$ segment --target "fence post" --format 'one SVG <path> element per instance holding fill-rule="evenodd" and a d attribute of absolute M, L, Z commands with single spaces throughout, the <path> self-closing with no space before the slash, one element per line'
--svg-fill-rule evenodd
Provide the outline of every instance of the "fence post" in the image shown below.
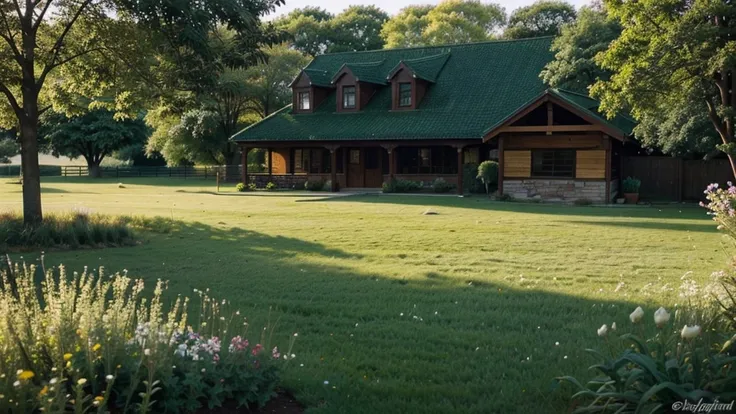
<path fill-rule="evenodd" d="M 204 168 L 204 175 L 205 181 L 208 177 L 208 170 L 206 165 Z"/>
<path fill-rule="evenodd" d="M 188 178 L 187 177 L 187 167 L 185 164 L 184 169 L 184 179 Z"/>

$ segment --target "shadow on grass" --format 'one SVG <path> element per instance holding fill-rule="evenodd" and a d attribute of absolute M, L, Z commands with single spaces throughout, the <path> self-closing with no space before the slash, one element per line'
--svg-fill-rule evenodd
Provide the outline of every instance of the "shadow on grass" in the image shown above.
<path fill-rule="evenodd" d="M 553 377 L 570 374 L 588 380 L 587 366 L 593 362 L 583 349 L 601 346 L 594 331 L 602 324 L 616 322 L 623 327 L 633 305 L 624 301 L 594 300 L 541 290 L 549 280 L 536 285 L 503 284 L 470 275 L 454 276 L 440 272 L 426 272 L 425 277 L 399 278 L 368 270 L 358 271 L 355 266 L 363 256 L 302 239 L 264 234 L 256 231 L 194 223 L 177 223 L 170 233 L 152 235 L 151 243 L 133 248 L 75 252 L 62 257 L 69 271 L 102 264 L 112 271 L 127 268 L 131 276 L 145 278 L 150 288 L 157 278 L 170 281 L 172 297 L 178 293 L 191 295 L 191 289 L 209 287 L 217 298 L 227 298 L 247 316 L 252 326 L 279 318 L 273 337 L 281 346 L 292 332 L 299 332 L 295 361 L 284 370 L 284 384 L 305 405 L 333 413 L 416 412 L 460 413 L 471 412 L 569 412 L 570 389 L 558 390 Z M 60 263 L 49 253 L 46 263 Z M 480 261 L 488 253 L 478 252 Z"/>
<path fill-rule="evenodd" d="M 562 204 L 545 203 L 505 202 L 490 200 L 484 196 L 448 197 L 413 195 L 406 196 L 398 195 L 361 194 L 346 197 L 332 198 L 325 198 L 318 200 L 308 200 L 312 202 L 320 201 L 331 202 L 356 202 L 376 204 L 393 204 L 423 206 L 430 206 L 475 209 L 490 211 L 551 215 L 605 217 L 658 218 L 709 220 L 706 210 L 696 204 L 679 204 L 645 207 L 641 206 L 631 207 L 623 207 L 615 205 L 607 206 L 578 206 Z"/>
<path fill-rule="evenodd" d="M 625 222 L 617 221 L 609 221 L 605 222 L 597 221 L 573 220 L 567 222 L 572 224 L 593 225 L 597 226 L 635 228 L 650 230 L 664 230 L 683 231 L 696 232 L 717 233 L 716 225 L 712 222 L 700 224 L 659 221 L 629 221 Z"/>

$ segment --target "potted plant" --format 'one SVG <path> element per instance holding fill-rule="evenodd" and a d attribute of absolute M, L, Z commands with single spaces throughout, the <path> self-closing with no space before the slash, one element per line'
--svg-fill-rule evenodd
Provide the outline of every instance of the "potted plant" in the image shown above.
<path fill-rule="evenodd" d="M 629 177 L 623 180 L 622 185 L 623 194 L 627 204 L 634 204 L 638 203 L 639 199 L 639 192 L 641 181 L 634 177 Z"/>

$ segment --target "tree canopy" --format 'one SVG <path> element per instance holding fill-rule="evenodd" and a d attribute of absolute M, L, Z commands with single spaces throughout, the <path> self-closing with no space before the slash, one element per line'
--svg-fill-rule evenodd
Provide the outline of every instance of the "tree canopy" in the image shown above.
<path fill-rule="evenodd" d="M 384 11 L 374 6 L 353 5 L 349 7 L 339 14 L 335 16 L 322 9 L 315 7 L 308 7 L 296 10 L 276 20 L 275 24 L 278 28 L 287 32 L 291 35 L 291 41 L 294 48 L 308 55 L 314 56 L 325 53 L 371 50 L 383 48 L 384 42 L 379 33 L 384 23 L 389 17 Z"/>
<path fill-rule="evenodd" d="M 100 163 L 114 152 L 128 146 L 144 144 L 148 137 L 149 130 L 141 118 L 116 120 L 112 111 L 99 109 L 77 116 L 68 117 L 61 113 L 50 111 L 42 115 L 41 132 L 51 150 L 53 155 L 74 158 L 81 156 L 86 160 L 90 176 L 99 176 L 99 169 Z"/>
<path fill-rule="evenodd" d="M 386 22 L 382 29 L 381 34 L 386 43 L 385 47 L 389 48 L 461 43 L 482 41 L 490 39 L 496 36 L 506 21 L 505 9 L 494 3 L 484 3 L 474 0 L 444 0 L 436 6 L 427 5 L 406 7 Z"/>
<path fill-rule="evenodd" d="M 513 11 L 509 17 L 508 24 L 504 32 L 503 37 L 510 39 L 515 39 L 546 36 L 557 35 L 561 27 L 574 21 L 576 17 L 576 12 L 574 7 L 570 4 L 564 1 L 548 0 L 540 0 L 529 6 L 519 8 Z"/>
<path fill-rule="evenodd" d="M 714 0 L 675 3 L 659 0 L 642 3 L 623 2 L 618 0 L 609 0 L 605 4 L 612 16 L 620 21 L 623 29 L 621 36 L 612 43 L 610 48 L 600 54 L 597 60 L 603 69 L 611 71 L 612 75 L 609 80 L 599 80 L 591 89 L 591 93 L 601 100 L 601 108 L 610 115 L 627 110 L 640 121 L 645 121 L 636 130 L 667 147 L 673 147 L 678 138 L 693 133 L 705 118 L 709 120 L 720 141 L 717 147 L 728 155 L 736 176 L 733 157 L 736 152 L 734 140 L 734 124 L 736 120 L 736 92 L 733 87 L 736 70 L 736 9 L 730 1 Z M 705 133 L 693 134 L 690 139 L 703 140 Z"/>

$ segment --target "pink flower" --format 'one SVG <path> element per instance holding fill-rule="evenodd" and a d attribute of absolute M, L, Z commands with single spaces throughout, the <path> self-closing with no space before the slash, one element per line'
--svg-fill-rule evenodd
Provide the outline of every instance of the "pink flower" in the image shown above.
<path fill-rule="evenodd" d="M 256 344 L 252 351 L 252 355 L 256 356 L 257 355 L 262 351 L 263 347 L 261 344 Z"/>
<path fill-rule="evenodd" d="M 275 360 L 276 359 L 280 358 L 280 354 L 277 347 L 274 347 L 272 351 L 272 356 Z"/>

